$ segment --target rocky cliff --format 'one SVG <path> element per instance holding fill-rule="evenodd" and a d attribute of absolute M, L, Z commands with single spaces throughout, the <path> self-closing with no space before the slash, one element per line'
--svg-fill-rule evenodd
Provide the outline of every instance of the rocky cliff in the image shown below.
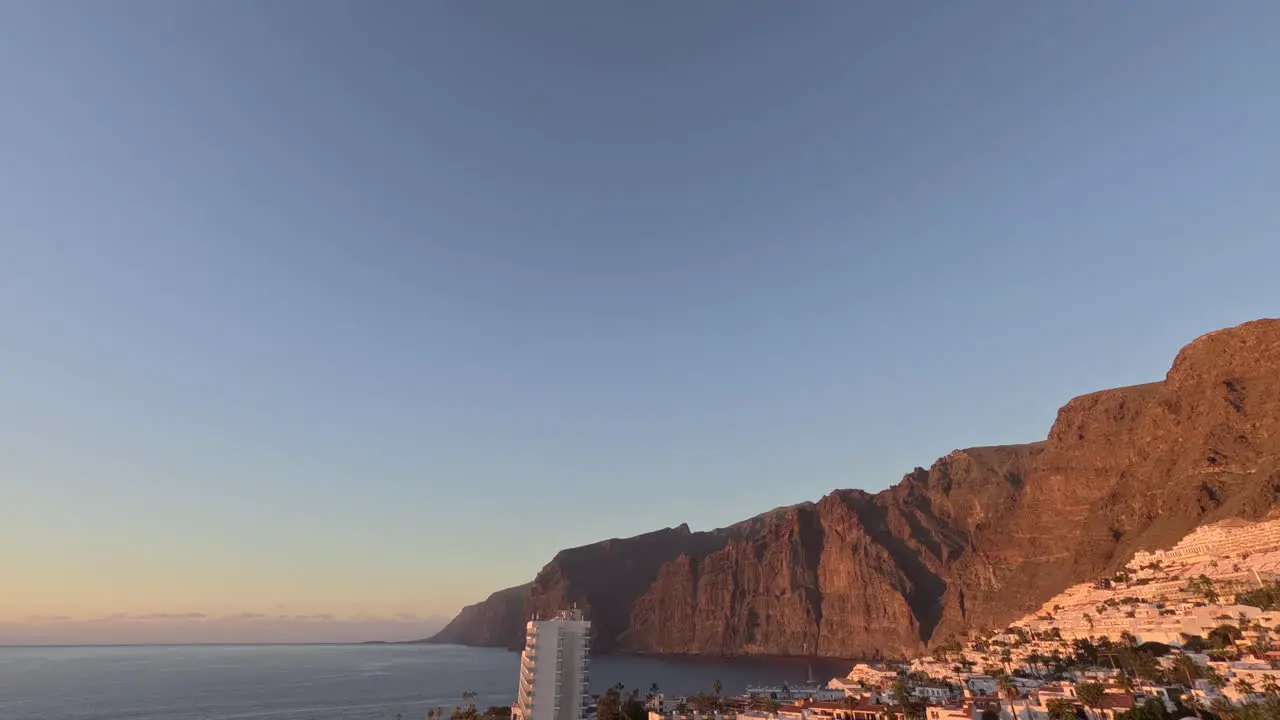
<path fill-rule="evenodd" d="M 1258 518 L 1276 506 L 1280 493 L 1280 320 L 1260 320 L 1206 335 L 1182 349 L 1162 382 L 1098 392 L 1072 399 L 1060 411 L 1044 443 L 958 450 L 877 494 L 838 489 L 817 502 L 779 509 L 722 530 L 693 534 L 686 526 L 562 551 L 538 575 L 525 595 L 522 614 L 510 610 L 511 597 L 496 600 L 506 613 L 469 607 L 436 639 L 505 646 L 519 643 L 523 618 L 576 603 L 594 619 L 596 650 L 664 653 L 749 654 L 803 654 L 845 657 L 906 656 L 973 628 L 1005 625 L 1071 584 L 1092 579 L 1123 564 L 1136 549 L 1169 546 L 1199 524 L 1229 517 Z"/>
<path fill-rule="evenodd" d="M 455 618 L 436 634 L 423 642 L 495 647 L 517 647 L 523 639 L 523 627 L 525 620 L 525 607 L 531 585 L 527 583 L 495 592 L 482 602 L 464 607 Z"/>

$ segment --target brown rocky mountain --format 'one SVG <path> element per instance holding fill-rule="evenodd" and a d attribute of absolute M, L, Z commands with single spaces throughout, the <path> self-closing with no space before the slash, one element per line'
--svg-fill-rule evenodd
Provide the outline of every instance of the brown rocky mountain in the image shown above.
<path fill-rule="evenodd" d="M 596 650 L 652 653 L 799 654 L 843 657 L 906 656 L 973 628 L 1003 626 L 1072 584 L 1093 579 L 1123 564 L 1136 549 L 1168 546 L 1198 525 L 1228 517 L 1260 518 L 1275 506 L 1280 495 L 1280 320 L 1260 320 L 1202 336 L 1180 351 L 1164 381 L 1079 396 L 1061 408 L 1045 442 L 960 450 L 906 475 L 898 484 L 878 493 L 839 489 L 817 501 L 776 510 L 722 530 L 694 533 L 685 526 L 561 551 L 535 578 L 518 613 L 519 587 L 463 611 L 434 641 L 507 646 L 520 643 L 523 619 L 576 603 L 594 620 Z"/>
<path fill-rule="evenodd" d="M 464 607 L 455 618 L 426 642 L 478 646 L 508 646 L 523 641 L 523 627 L 525 620 L 525 606 L 531 584 L 527 583 L 495 592 L 482 602 Z"/>

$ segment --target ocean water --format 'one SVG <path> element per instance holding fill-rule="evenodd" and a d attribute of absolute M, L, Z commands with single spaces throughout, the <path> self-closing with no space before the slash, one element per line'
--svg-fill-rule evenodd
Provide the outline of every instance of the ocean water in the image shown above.
<path fill-rule="evenodd" d="M 15 647 L 0 647 L 0 720 L 388 720 L 401 713 L 405 720 L 423 720 L 427 708 L 458 706 L 463 690 L 476 691 L 478 706 L 505 705 L 514 701 L 519 655 L 504 650 L 422 645 Z M 605 656 L 592 659 L 593 693 L 619 682 L 643 691 L 656 682 L 664 692 L 679 694 L 709 692 L 713 680 L 720 679 L 726 694 L 740 694 L 748 683 L 804 681 L 811 667 L 815 677 L 825 679 L 847 672 L 847 662 L 793 660 L 736 660 Z"/>

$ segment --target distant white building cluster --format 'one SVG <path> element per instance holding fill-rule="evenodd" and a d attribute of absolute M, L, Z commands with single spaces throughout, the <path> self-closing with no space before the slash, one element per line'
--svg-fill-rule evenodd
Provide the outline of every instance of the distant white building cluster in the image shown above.
<path fill-rule="evenodd" d="M 1104 636 L 1115 640 L 1126 634 L 1138 641 L 1180 645 L 1185 636 L 1203 635 L 1222 623 L 1223 616 L 1235 620 L 1241 617 L 1273 627 L 1280 623 L 1280 613 L 1265 613 L 1255 607 L 1232 604 L 1229 600 L 1236 593 L 1261 587 L 1280 578 L 1280 520 L 1251 523 L 1235 519 L 1197 529 L 1169 550 L 1137 553 L 1124 572 L 1111 579 L 1076 585 L 1043 604 L 1040 610 L 1019 620 L 1015 625 L 1035 634 L 1056 633 L 1069 640 Z M 1210 600 L 1196 584 L 1201 577 L 1208 578 L 1218 597 Z"/>
<path fill-rule="evenodd" d="M 1185 537 L 1174 547 L 1168 550 L 1142 551 L 1135 554 L 1129 566 L 1140 567 L 1154 563 L 1177 562 L 1187 564 L 1216 559 L 1226 556 L 1275 551 L 1280 549 L 1280 522 L 1274 521 L 1254 523 L 1238 519 L 1231 519 L 1222 522 L 1197 528 Z"/>

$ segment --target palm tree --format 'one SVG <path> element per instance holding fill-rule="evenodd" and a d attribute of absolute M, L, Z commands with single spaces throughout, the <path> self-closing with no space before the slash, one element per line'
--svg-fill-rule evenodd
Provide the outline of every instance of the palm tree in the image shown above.
<path fill-rule="evenodd" d="M 1180 698 L 1182 705 L 1194 711 L 1199 718 L 1203 719 L 1204 717 L 1202 704 L 1199 699 L 1190 691 Z"/>
<path fill-rule="evenodd" d="M 1070 701 L 1064 698 L 1055 698 L 1048 701 L 1046 708 L 1048 713 L 1049 720 L 1076 720 L 1077 716 L 1074 704 Z"/>
<path fill-rule="evenodd" d="M 1194 688 L 1194 680 L 1201 675 L 1201 670 L 1199 664 L 1186 653 L 1177 655 L 1174 659 L 1174 669 L 1180 674 L 1184 675 L 1187 681 L 1187 687 L 1189 690 Z"/>
<path fill-rule="evenodd" d="M 1015 701 L 1019 696 L 1019 692 L 1016 684 L 1011 676 L 1007 673 L 1000 673 L 997 677 L 1000 695 L 1006 699 L 1009 703 L 1013 720 L 1018 720 L 1018 716 L 1016 708 Z"/>
<path fill-rule="evenodd" d="M 1243 696 L 1248 696 L 1256 694 L 1256 689 L 1251 682 L 1243 678 L 1235 680 L 1234 685 L 1235 689 Z"/>
<path fill-rule="evenodd" d="M 894 703 L 905 708 L 910 699 L 910 689 L 903 681 L 895 681 L 891 687 L 890 693 Z"/>
<path fill-rule="evenodd" d="M 1226 680 L 1211 667 L 1207 667 L 1205 673 L 1205 678 L 1209 685 L 1220 692 L 1226 685 Z"/>
<path fill-rule="evenodd" d="M 1241 720 L 1240 709 L 1225 698 L 1219 697 L 1210 703 L 1209 710 L 1223 720 Z"/>
<path fill-rule="evenodd" d="M 1269 637 L 1264 634 L 1259 634 L 1257 638 L 1250 644 L 1249 651 L 1256 657 L 1260 658 L 1272 650 L 1272 643 Z"/>
<path fill-rule="evenodd" d="M 712 689 L 714 694 L 718 697 L 720 696 L 723 688 L 722 682 L 718 679 L 714 679 L 712 683 Z"/>
<path fill-rule="evenodd" d="M 1129 693 L 1133 691 L 1134 685 L 1132 678 L 1126 673 L 1121 673 L 1116 679 L 1116 685 L 1124 692 Z"/>
<path fill-rule="evenodd" d="M 461 693 L 462 698 L 470 710 L 475 710 L 475 698 L 479 694 L 472 690 L 467 690 Z"/>

